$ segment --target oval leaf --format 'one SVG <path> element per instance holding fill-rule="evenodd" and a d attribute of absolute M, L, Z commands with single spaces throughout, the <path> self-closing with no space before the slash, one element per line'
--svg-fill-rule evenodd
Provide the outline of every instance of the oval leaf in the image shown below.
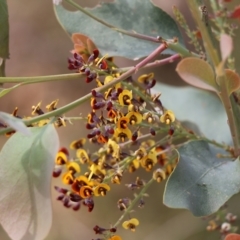
<path fill-rule="evenodd" d="M 240 235 L 238 234 L 230 233 L 232 234 L 228 234 L 225 239 L 226 240 L 240 240 Z"/>
<path fill-rule="evenodd" d="M 5 123 L 10 127 L 17 131 L 18 131 L 27 136 L 29 136 L 31 135 L 31 131 L 29 129 L 23 122 L 23 120 L 13 116 L 9 114 L 4 112 L 0 112 L 0 121 L 1 121 Z M 0 93 L 1 95 L 1 91 Z"/>
<path fill-rule="evenodd" d="M 231 37 L 231 36 L 228 35 L 224 33 L 223 32 L 220 36 L 220 46 L 222 61 L 225 62 L 226 60 L 230 55 L 233 49 L 233 41 Z"/>
<path fill-rule="evenodd" d="M 41 128 L 31 128 L 31 136 L 27 137 L 18 132 L 13 135 L 6 143 L 0 153 L 0 187 L 1 191 L 0 198 L 0 222 L 11 239 L 16 240 L 41 240 L 45 238 L 49 231 L 52 223 L 51 189 L 51 178 L 54 165 L 54 159 L 59 147 L 59 141 L 57 133 L 55 129 L 52 125 L 47 125 Z"/>
<path fill-rule="evenodd" d="M 178 64 L 176 70 L 182 79 L 189 84 L 194 86 L 200 88 L 213 91 L 217 91 L 218 87 L 216 82 L 215 80 L 215 76 L 212 67 L 205 61 L 204 60 L 192 57 L 191 57 L 181 60 Z"/>
<path fill-rule="evenodd" d="M 219 84 L 221 84 L 220 81 L 226 81 L 227 85 L 227 89 L 229 97 L 234 91 L 237 91 L 240 87 L 240 78 L 238 74 L 233 71 L 229 69 L 225 69 L 225 74 L 226 78 L 221 78 L 221 76 L 217 77 L 217 82 L 218 80 Z"/>
<path fill-rule="evenodd" d="M 166 39 L 177 37 L 182 44 L 183 42 L 182 37 L 176 23 L 167 13 L 155 6 L 150 1 L 134 0 L 115 0 L 114 3 L 103 3 L 92 9 L 86 8 L 91 14 L 119 28 L 155 37 L 160 36 Z M 80 33 L 87 36 L 96 44 L 102 55 L 108 54 L 110 56 L 120 56 L 135 60 L 148 55 L 159 45 L 155 43 L 135 38 L 117 32 L 113 29 L 107 27 L 79 11 L 75 12 L 67 10 L 61 5 L 54 6 L 57 18 L 65 30 L 71 35 L 74 33 Z M 167 49 L 164 53 L 169 54 L 174 54 L 171 50 Z"/>
<path fill-rule="evenodd" d="M 233 42 L 232 37 L 224 33 L 223 32 L 220 36 L 220 41 L 221 59 L 222 59 L 220 63 L 217 67 L 216 72 L 218 76 L 222 76 L 224 73 L 224 66 L 227 59 L 230 55 L 232 53 L 233 47 Z"/>
<path fill-rule="evenodd" d="M 9 29 L 8 12 L 7 1 L 5 0 L 0 0 L 0 37 L 0 58 L 1 58 L 5 59 L 9 57 Z"/>
<path fill-rule="evenodd" d="M 232 196 L 240 191 L 240 160 L 232 161 L 231 159 L 217 158 L 216 153 L 221 152 L 221 150 L 211 147 L 204 141 L 193 141 L 179 148 L 180 159 L 179 163 L 167 182 L 164 197 L 164 204 L 172 208 L 183 208 L 188 209 L 196 216 L 205 216 L 215 212 Z"/>

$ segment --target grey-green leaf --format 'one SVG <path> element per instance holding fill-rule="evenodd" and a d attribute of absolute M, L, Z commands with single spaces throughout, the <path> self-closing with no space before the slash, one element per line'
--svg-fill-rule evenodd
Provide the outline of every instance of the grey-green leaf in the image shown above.
<path fill-rule="evenodd" d="M 4 112 L 0 112 L 0 121 L 4 122 L 5 123 L 10 127 L 17 131 L 18 131 L 27 136 L 30 136 L 31 134 L 31 132 L 29 128 L 23 123 L 22 119 L 20 119 L 9 114 Z"/>
<path fill-rule="evenodd" d="M 0 58 L 1 58 L 5 59 L 9 57 L 9 28 L 8 13 L 7 0 L 0 0 Z"/>
<path fill-rule="evenodd" d="M 51 191 L 51 183 L 52 173 L 54 166 L 54 159 L 59 147 L 59 141 L 57 133 L 53 125 L 47 125 L 41 128 L 31 128 L 31 136 L 28 137 L 18 132 L 13 135 L 6 143 L 0 153 L 0 187 L 1 191 L 0 198 L 0 222 L 3 227 L 12 240 L 43 240 L 49 232 L 51 226 L 52 220 Z"/>
<path fill-rule="evenodd" d="M 240 191 L 240 163 L 239 159 L 234 161 L 232 159 L 220 158 L 215 157 L 217 152 L 223 153 L 221 150 L 208 145 L 205 141 L 193 141 L 179 148 L 180 160 L 176 168 L 168 180 L 165 190 L 164 199 L 164 204 L 172 208 L 183 208 L 188 209 L 196 216 L 205 216 L 215 212 L 227 201 L 235 194 Z"/>
<path fill-rule="evenodd" d="M 116 0 L 112 3 L 103 3 L 97 7 L 92 9 L 86 8 L 91 14 L 119 28 L 130 31 L 134 31 L 138 33 L 155 37 L 160 36 L 167 39 L 177 37 L 182 44 L 183 42 L 182 37 L 176 23 L 167 13 L 155 6 L 148 0 Z M 114 30 L 109 28 L 94 20 L 85 14 L 79 11 L 73 12 L 66 9 L 61 5 L 55 6 L 55 13 L 60 23 L 67 32 L 71 35 L 74 33 L 81 33 L 88 36 L 98 47 L 102 55 L 108 54 L 110 56 L 120 56 L 132 59 L 137 59 L 149 55 L 159 44 L 147 41 L 138 39 L 119 33 Z M 166 54 L 172 54 L 173 52 L 169 49 L 163 52 Z"/>
<path fill-rule="evenodd" d="M 158 83 L 154 88 L 155 91 L 162 93 L 161 100 L 164 106 L 174 112 L 177 118 L 181 121 L 187 121 L 192 123 L 196 125 L 200 131 L 200 135 L 201 134 L 210 139 L 213 139 L 218 142 L 224 142 L 228 144 L 232 144 L 231 136 L 229 127 L 227 123 L 227 117 L 225 111 L 219 98 L 214 94 L 210 92 L 195 88 L 191 87 L 180 87 L 172 86 L 160 83 Z"/>

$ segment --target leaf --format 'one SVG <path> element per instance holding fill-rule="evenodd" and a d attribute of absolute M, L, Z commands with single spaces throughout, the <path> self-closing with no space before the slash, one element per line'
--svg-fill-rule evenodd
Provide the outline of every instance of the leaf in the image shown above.
<path fill-rule="evenodd" d="M 194 86 L 200 88 L 213 91 L 217 91 L 218 87 L 218 86 L 215 80 L 215 76 L 212 67 L 205 61 L 204 60 L 192 57 L 187 58 L 183 59 L 178 63 L 176 70 L 182 79 L 189 84 Z"/>
<path fill-rule="evenodd" d="M 213 139 L 218 142 L 224 142 L 228 144 L 232 144 L 232 140 L 229 127 L 227 123 L 227 116 L 220 100 L 216 95 L 210 92 L 188 86 L 186 87 L 181 87 L 171 86 L 161 83 L 157 83 L 153 90 L 156 92 L 162 92 L 161 99 L 164 106 L 174 112 L 177 119 L 181 121 L 187 121 L 197 125 L 199 129 L 201 134 L 210 139 Z"/>
<path fill-rule="evenodd" d="M 92 9 L 86 7 L 86 10 L 96 17 L 101 19 L 110 24 L 122 29 L 135 32 L 142 34 L 156 37 L 160 36 L 167 39 L 177 37 L 182 44 L 183 42 L 181 34 L 175 22 L 167 13 L 155 6 L 150 1 L 134 0 L 115 0 L 114 3 L 103 3 Z M 71 35 L 74 33 L 80 33 L 89 37 L 97 46 L 102 55 L 108 54 L 110 56 L 120 56 L 136 60 L 150 54 L 153 50 L 157 48 L 158 44 L 151 42 L 131 37 L 117 32 L 113 29 L 107 27 L 91 18 L 85 14 L 79 11 L 73 12 L 67 10 L 61 5 L 54 6 L 55 12 L 58 20 L 65 30 Z M 174 54 L 171 50 L 167 49 L 164 53 L 169 54 Z"/>
<path fill-rule="evenodd" d="M 41 128 L 31 128 L 31 136 L 27 137 L 18 132 L 13 135 L 6 143 L 0 153 L 0 187 L 1 191 L 0 200 L 0 222 L 5 230 L 12 240 L 41 240 L 45 238 L 49 231 L 52 223 L 51 189 L 51 178 L 54 165 L 54 159 L 59 147 L 59 141 L 57 133 L 55 129 L 52 125 L 47 125 Z"/>
<path fill-rule="evenodd" d="M 5 0 L 0 0 L 0 30 L 1 28 L 0 35 L 0 58 L 7 59 L 5 58 L 9 58 L 9 29 L 8 12 L 7 1 Z"/>
<path fill-rule="evenodd" d="M 225 240 L 240 240 L 240 235 L 239 234 L 232 233 L 228 234 L 225 238 Z"/>
<path fill-rule="evenodd" d="M 225 63 L 226 60 L 230 55 L 233 49 L 233 41 L 231 37 L 232 36 L 230 36 L 226 34 L 222 33 L 220 36 L 220 47 L 222 59 Z"/>
<path fill-rule="evenodd" d="M 217 65 L 216 72 L 217 76 L 223 76 L 224 74 L 224 66 L 227 59 L 230 55 L 232 53 L 233 47 L 233 42 L 232 37 L 226 34 L 222 33 L 220 36 L 220 41 L 221 59 L 222 59 L 218 66 Z"/>
<path fill-rule="evenodd" d="M 182 208 L 189 209 L 196 217 L 209 215 L 215 212 L 235 194 L 240 191 L 240 163 L 239 159 L 234 161 L 224 158 L 217 158 L 215 154 L 222 150 L 211 147 L 204 141 L 193 141 L 179 148 L 180 160 L 176 168 L 167 182 L 164 195 L 164 204 L 172 208 Z"/>
<path fill-rule="evenodd" d="M 11 91 L 18 87 L 22 85 L 24 83 L 20 83 L 13 86 L 14 87 L 6 88 L 0 88 L 0 97 L 2 97 Z"/>
<path fill-rule="evenodd" d="M 27 136 L 30 136 L 31 134 L 31 132 L 29 128 L 23 123 L 22 119 L 20 119 L 11 115 L 7 113 L 3 112 L 0 111 L 0 120 L 2 121 L 15 130 L 18 131 Z"/>
<path fill-rule="evenodd" d="M 238 74 L 233 71 L 229 69 L 225 69 L 225 74 L 226 78 L 222 78 L 221 76 L 217 76 L 217 82 L 220 84 L 218 85 L 222 84 L 221 81 L 226 81 L 227 85 L 227 90 L 229 97 L 231 94 L 231 93 L 239 89 L 240 87 L 240 78 Z"/>

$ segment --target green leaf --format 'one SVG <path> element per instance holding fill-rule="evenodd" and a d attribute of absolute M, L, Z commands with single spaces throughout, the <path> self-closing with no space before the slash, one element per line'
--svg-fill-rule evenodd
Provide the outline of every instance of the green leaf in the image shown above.
<path fill-rule="evenodd" d="M 5 0 L 0 0 L 0 58 L 1 58 L 5 59 L 9 57 L 9 27 L 8 16 L 8 12 L 7 1 Z"/>
<path fill-rule="evenodd" d="M 229 127 L 227 123 L 227 116 L 221 102 L 217 96 L 213 93 L 188 86 L 189 87 L 181 87 L 171 86 L 161 83 L 157 83 L 154 90 L 162 93 L 161 100 L 164 106 L 168 109 L 173 110 L 178 120 L 183 121 L 187 121 L 192 123 L 192 127 L 188 125 L 192 130 L 197 132 L 196 129 L 192 129 L 193 126 L 196 125 L 200 131 L 200 134 L 202 134 L 208 138 L 216 140 L 218 142 L 224 142 L 228 144 L 232 144 L 232 140 Z"/>
<path fill-rule="evenodd" d="M 220 82 L 222 81 L 226 81 L 227 91 L 229 96 L 235 91 L 237 91 L 240 87 L 240 78 L 238 74 L 233 71 L 229 69 L 225 69 L 225 74 L 226 78 L 224 78 L 221 76 L 217 76 L 217 82 L 220 84 L 218 85 L 223 84 L 225 84 Z"/>
<path fill-rule="evenodd" d="M 97 7 L 92 9 L 86 8 L 91 14 L 119 28 L 130 31 L 134 31 L 138 33 L 155 37 L 160 36 L 167 39 L 177 37 L 181 43 L 183 42 L 182 37 L 176 23 L 167 13 L 155 6 L 148 0 L 143 1 L 141 0 L 115 0 L 114 3 L 103 3 Z M 120 56 L 135 60 L 148 55 L 158 46 L 158 44 L 124 35 L 115 31 L 114 29 L 111 29 L 94 20 L 85 14 L 79 11 L 74 12 L 67 10 L 61 5 L 57 5 L 55 8 L 55 12 L 58 20 L 65 30 L 71 35 L 74 33 L 80 33 L 88 36 L 98 47 L 102 55 L 108 54 L 110 56 Z M 168 49 L 163 53 L 170 54 L 174 53 Z"/>
<path fill-rule="evenodd" d="M 240 184 L 239 186 L 240 178 L 240 163 L 239 159 L 234 161 L 230 159 L 216 157 L 216 153 L 222 153 L 222 149 L 218 149 L 211 147 L 204 141 L 193 141 L 179 148 L 180 159 L 176 168 L 168 180 L 166 186 L 164 196 L 164 204 L 172 208 L 183 208 L 188 209 L 196 216 L 205 216 L 215 212 L 227 201 L 235 194 L 240 191 Z"/>
<path fill-rule="evenodd" d="M 27 136 L 30 136 L 31 134 L 31 132 L 29 128 L 23 123 L 22 119 L 20 119 L 11 115 L 7 113 L 3 112 L 0 111 L 0 120 L 6 124 L 10 127 L 17 131 L 18 131 Z"/>
<path fill-rule="evenodd" d="M 27 137 L 18 132 L 13 135 L 6 143 L 0 153 L 0 187 L 1 191 L 0 198 L 0 222 L 3 227 L 12 240 L 41 240 L 45 238 L 49 231 L 52 223 L 51 188 L 51 183 L 52 173 L 54 166 L 54 159 L 59 147 L 59 141 L 57 133 L 53 125 L 47 125 L 41 128 L 31 128 L 31 136 Z"/>
<path fill-rule="evenodd" d="M 189 84 L 194 86 L 200 88 L 208 90 L 215 91 L 219 88 L 215 80 L 215 75 L 213 70 L 211 66 L 205 61 L 201 59 L 190 57 L 188 58 L 182 59 L 178 64 L 176 70 L 182 79 Z"/>
<path fill-rule="evenodd" d="M 13 86 L 14 87 L 6 88 L 0 88 L 0 97 L 2 97 L 11 91 L 18 87 L 22 85 L 24 83 L 20 83 Z"/>

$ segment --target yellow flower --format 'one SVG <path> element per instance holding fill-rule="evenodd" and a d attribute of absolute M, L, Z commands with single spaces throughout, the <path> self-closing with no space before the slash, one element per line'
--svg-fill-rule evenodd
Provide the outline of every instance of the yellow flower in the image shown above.
<path fill-rule="evenodd" d="M 169 163 L 165 165 L 165 172 L 168 177 L 171 173 L 172 173 L 176 166 L 176 163 Z"/>
<path fill-rule="evenodd" d="M 69 160 L 68 159 L 68 153 L 67 149 L 63 148 L 59 150 L 55 158 L 55 164 L 58 165 L 62 165 L 66 164 Z"/>
<path fill-rule="evenodd" d="M 163 180 L 167 179 L 166 178 L 166 175 L 164 171 L 160 168 L 159 168 L 153 172 L 153 179 L 154 179 L 159 183 Z"/>
<path fill-rule="evenodd" d="M 120 129 L 127 129 L 128 128 L 127 124 L 129 123 L 129 118 L 125 117 L 121 117 L 118 121 L 117 124 L 117 128 Z"/>
<path fill-rule="evenodd" d="M 74 176 L 75 173 L 79 173 L 81 170 L 79 164 L 75 162 L 68 162 L 67 164 L 67 168 L 69 172 L 71 172 Z"/>
<path fill-rule="evenodd" d="M 80 188 L 83 186 L 88 186 L 92 187 L 93 186 L 92 182 L 88 181 L 88 178 L 86 176 L 82 175 L 74 179 L 74 181 L 72 185 L 72 189 L 75 193 L 79 194 Z"/>
<path fill-rule="evenodd" d="M 65 128 L 66 124 L 66 119 L 65 121 L 64 117 L 58 117 L 56 121 L 54 123 L 55 126 L 58 127 L 64 126 Z"/>
<path fill-rule="evenodd" d="M 143 114 L 143 120 L 145 120 L 149 123 L 151 123 L 155 122 L 156 117 L 150 112 L 147 112 Z"/>
<path fill-rule="evenodd" d="M 144 84 L 148 83 L 149 80 L 154 78 L 154 73 L 152 72 L 153 73 L 145 74 L 144 74 L 138 77 L 138 82 L 142 83 L 146 83 Z"/>
<path fill-rule="evenodd" d="M 71 185 L 74 181 L 74 177 L 72 173 L 73 172 L 65 172 L 67 173 L 63 174 L 62 178 L 62 182 L 67 185 Z"/>
<path fill-rule="evenodd" d="M 122 177 L 122 173 L 116 173 L 112 176 L 111 181 L 113 184 L 120 184 L 121 182 Z"/>
<path fill-rule="evenodd" d="M 82 148 L 85 143 L 86 143 L 86 139 L 83 138 L 78 140 L 73 141 L 70 145 L 70 149 L 77 149 Z"/>
<path fill-rule="evenodd" d="M 114 80 L 114 77 L 110 75 L 109 75 L 105 77 L 104 81 L 104 85 Z M 121 83 L 117 83 L 115 86 L 116 89 L 121 88 Z"/>
<path fill-rule="evenodd" d="M 89 157 L 86 151 L 85 150 L 80 148 L 81 149 L 77 149 L 76 155 L 79 160 L 82 164 L 89 163 L 90 159 L 89 161 Z"/>
<path fill-rule="evenodd" d="M 117 118 L 118 114 L 116 110 L 112 109 L 111 108 L 108 112 L 108 118 L 116 120 L 115 119 Z"/>
<path fill-rule="evenodd" d="M 140 160 L 147 156 L 147 152 L 145 148 L 144 147 L 140 147 L 137 151 L 135 151 L 134 155 L 135 155 L 137 160 Z"/>
<path fill-rule="evenodd" d="M 113 88 L 109 88 L 104 94 L 104 97 L 106 101 L 108 97 L 111 96 L 112 90 L 113 92 Z"/>
<path fill-rule="evenodd" d="M 150 151 L 147 156 L 141 159 L 141 165 L 144 169 L 145 168 L 146 171 L 151 171 L 153 167 L 157 162 L 157 158 L 156 153 L 155 151 Z"/>
<path fill-rule="evenodd" d="M 126 90 L 126 89 L 124 90 L 120 93 L 118 97 L 119 103 L 122 107 L 123 106 L 131 104 L 132 96 L 132 91 Z"/>
<path fill-rule="evenodd" d="M 167 124 L 170 124 L 175 121 L 175 116 L 173 112 L 174 111 L 168 110 L 160 117 L 160 122 Z"/>
<path fill-rule="evenodd" d="M 122 226 L 124 227 L 122 228 L 129 229 L 134 232 L 136 228 L 139 224 L 139 223 L 138 219 L 134 218 L 131 219 L 127 221 L 123 222 Z"/>
<path fill-rule="evenodd" d="M 92 196 L 93 195 L 93 191 L 91 187 L 89 186 L 83 186 L 80 188 L 79 195 L 83 198 L 88 198 Z"/>
<path fill-rule="evenodd" d="M 48 111 L 52 111 L 58 109 L 56 107 L 59 100 L 57 99 L 51 102 L 51 103 L 46 106 L 46 108 Z"/>
<path fill-rule="evenodd" d="M 32 106 L 32 115 L 40 115 L 44 114 L 44 113 L 40 107 L 41 103 L 40 101 L 37 105 L 38 106 Z"/>
<path fill-rule="evenodd" d="M 101 175 L 105 176 L 106 174 L 106 170 L 101 168 L 100 166 L 93 163 L 90 167 L 91 173 L 96 175 L 100 175 L 103 176 Z"/>
<path fill-rule="evenodd" d="M 132 137 L 132 133 L 130 129 L 128 128 L 124 129 L 115 129 L 114 133 L 114 137 L 119 141 L 123 142 L 127 139 L 125 138 L 131 139 Z"/>
<path fill-rule="evenodd" d="M 113 158 L 115 158 L 119 159 L 120 155 L 120 148 L 118 144 L 114 141 L 111 139 L 109 139 L 107 145 L 107 153 L 112 155 Z"/>
<path fill-rule="evenodd" d="M 158 162 L 160 165 L 161 166 L 165 166 L 168 160 L 166 153 L 162 152 L 164 153 L 160 153 L 165 150 L 164 149 L 162 146 L 158 146 L 157 148 L 156 146 L 157 158 Z"/>
<path fill-rule="evenodd" d="M 136 159 L 132 161 L 128 167 L 128 171 L 131 173 L 135 171 L 139 168 L 140 165 L 139 160 Z"/>
<path fill-rule="evenodd" d="M 107 191 L 110 191 L 110 187 L 106 184 L 105 183 L 101 183 L 95 187 L 94 191 L 94 195 L 97 196 L 105 196 Z"/>
<path fill-rule="evenodd" d="M 126 115 L 126 119 L 127 118 L 129 119 L 129 123 L 132 125 L 141 123 L 142 121 L 142 117 L 141 113 L 137 112 L 130 112 Z"/>

